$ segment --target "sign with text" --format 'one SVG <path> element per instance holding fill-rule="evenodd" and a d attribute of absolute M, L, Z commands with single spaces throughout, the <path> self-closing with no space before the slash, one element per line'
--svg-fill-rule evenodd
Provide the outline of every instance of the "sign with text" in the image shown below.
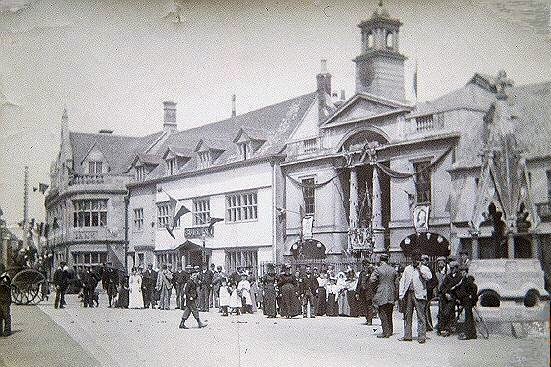
<path fill-rule="evenodd" d="M 188 239 L 193 239 L 202 238 L 203 236 L 208 237 L 213 237 L 214 235 L 214 227 L 212 226 L 206 226 L 202 227 L 193 227 L 185 228 L 184 231 L 184 237 Z"/>

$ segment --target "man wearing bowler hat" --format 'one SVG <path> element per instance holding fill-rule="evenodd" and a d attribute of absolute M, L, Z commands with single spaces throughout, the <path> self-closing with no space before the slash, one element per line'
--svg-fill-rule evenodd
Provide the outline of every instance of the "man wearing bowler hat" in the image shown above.
<path fill-rule="evenodd" d="M 197 280 L 198 271 L 190 266 L 186 267 L 186 271 L 191 273 L 191 277 L 187 281 L 183 287 L 182 292 L 182 301 L 185 302 L 183 315 L 180 323 L 179 328 L 184 329 L 188 329 L 184 322 L 190 317 L 191 313 L 196 320 L 200 329 L 206 326 L 206 324 L 204 324 L 200 321 L 199 314 L 197 307 L 196 301 L 198 297 L 197 286 L 196 282 Z"/>

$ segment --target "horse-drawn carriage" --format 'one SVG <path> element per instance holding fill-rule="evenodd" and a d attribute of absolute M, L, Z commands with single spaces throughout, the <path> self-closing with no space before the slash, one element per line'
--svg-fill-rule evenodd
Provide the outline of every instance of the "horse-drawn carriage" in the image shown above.
<path fill-rule="evenodd" d="M 27 305 L 29 304 L 34 305 L 42 300 L 42 293 L 43 287 L 48 287 L 48 282 L 45 275 L 38 270 L 27 267 L 11 267 L 7 271 L 11 278 L 11 287 L 12 299 L 15 304 L 22 305 Z"/>

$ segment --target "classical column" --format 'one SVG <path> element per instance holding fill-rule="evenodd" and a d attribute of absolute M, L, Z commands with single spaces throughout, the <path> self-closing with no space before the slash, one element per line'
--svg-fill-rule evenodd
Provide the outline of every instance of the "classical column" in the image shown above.
<path fill-rule="evenodd" d="M 507 258 L 510 259 L 514 259 L 514 234 L 511 230 L 508 235 L 507 244 L 507 251 L 508 249 Z"/>
<path fill-rule="evenodd" d="M 358 186 L 357 167 L 352 167 L 350 170 L 350 190 L 349 207 L 349 241 L 348 246 L 350 249 L 353 238 L 354 231 L 358 228 Z"/>
<path fill-rule="evenodd" d="M 372 183 L 372 226 L 374 233 L 374 250 L 379 251 L 384 251 L 384 236 L 382 222 L 382 213 L 381 190 L 378 174 L 377 166 L 373 166 Z"/>
<path fill-rule="evenodd" d="M 474 259 L 478 259 L 479 257 L 479 240 L 477 235 L 473 235 L 472 238 L 472 253 L 471 258 Z"/>

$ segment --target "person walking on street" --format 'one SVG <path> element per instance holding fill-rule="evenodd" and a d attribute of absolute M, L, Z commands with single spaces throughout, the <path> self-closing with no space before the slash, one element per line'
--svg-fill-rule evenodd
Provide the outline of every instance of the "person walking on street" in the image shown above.
<path fill-rule="evenodd" d="M 369 260 L 365 259 L 362 262 L 362 269 L 359 274 L 356 290 L 355 297 L 360 303 L 363 310 L 365 314 L 366 320 L 365 325 L 372 325 L 373 313 L 373 298 L 374 294 L 373 287 L 373 283 L 371 282 L 372 268 Z"/>
<path fill-rule="evenodd" d="M 382 329 L 382 333 L 376 336 L 379 338 L 389 338 L 393 333 L 393 310 L 395 302 L 396 286 L 396 281 L 397 273 L 394 267 L 390 266 L 388 262 L 389 258 L 388 254 L 381 254 L 379 259 L 380 264 L 373 272 L 370 277 L 370 281 L 376 288 L 373 300 L 374 305 L 378 308 L 378 313 L 381 320 Z"/>
<path fill-rule="evenodd" d="M 171 271 L 169 271 L 167 265 L 163 264 L 162 269 L 158 274 L 156 285 L 156 289 L 160 294 L 159 309 L 166 310 L 170 310 L 170 297 L 171 293 L 173 276 Z"/>
<path fill-rule="evenodd" d="M 5 272 L 4 265 L 0 263 L 0 336 L 8 337 L 7 336 L 11 335 L 11 279 L 7 272 Z"/>
<path fill-rule="evenodd" d="M 91 266 L 87 266 L 85 271 L 83 275 L 82 286 L 83 284 L 83 289 L 84 307 L 88 307 L 93 308 L 94 306 L 93 302 L 94 296 L 94 292 L 98 284 L 99 278 L 92 269 Z"/>
<path fill-rule="evenodd" d="M 426 340 L 426 320 L 425 316 L 427 296 L 426 282 L 432 278 L 431 270 L 426 266 L 421 264 L 421 258 L 419 253 L 415 252 L 411 254 L 411 264 L 405 267 L 404 271 L 400 280 L 399 289 L 399 297 L 405 305 L 405 316 L 404 335 L 401 341 L 412 341 L 412 330 L 413 310 L 415 309 L 417 317 L 418 343 L 423 344 Z"/>
<path fill-rule="evenodd" d="M 200 320 L 199 313 L 197 308 L 196 301 L 198 297 L 197 290 L 197 275 L 196 270 L 190 267 L 189 270 L 192 274 L 190 278 L 186 283 L 183 288 L 182 292 L 183 298 L 185 302 L 184 310 L 181 321 L 179 327 L 181 329 L 188 329 L 185 323 L 191 314 L 196 320 L 200 329 L 206 326 L 206 324 L 203 324 Z"/>
<path fill-rule="evenodd" d="M 59 267 L 55 271 L 53 277 L 53 281 L 56 291 L 56 295 L 54 305 L 55 308 L 64 308 L 65 302 L 65 293 L 68 287 L 68 283 L 69 277 L 68 270 L 67 266 L 65 262 L 60 262 Z"/>

